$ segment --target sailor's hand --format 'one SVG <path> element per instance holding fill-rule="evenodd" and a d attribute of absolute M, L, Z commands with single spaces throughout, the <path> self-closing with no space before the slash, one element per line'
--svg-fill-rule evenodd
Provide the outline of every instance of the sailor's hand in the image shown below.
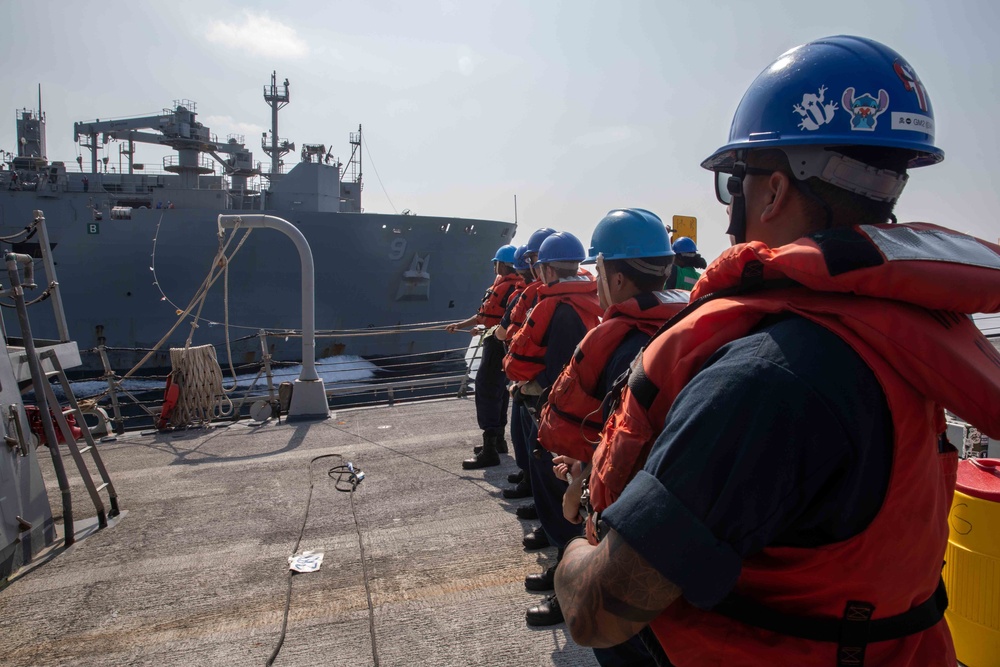
<path fill-rule="evenodd" d="M 576 524 L 580 524 L 584 518 L 581 515 L 581 505 L 582 485 L 584 478 L 581 474 L 572 478 L 572 480 L 564 494 L 563 498 L 562 507 L 564 518 L 571 523 Z"/>
<path fill-rule="evenodd" d="M 557 478 L 563 481 L 568 482 L 566 475 L 570 470 L 569 465 L 567 462 L 567 457 L 560 455 L 553 457 L 553 472 Z"/>
<path fill-rule="evenodd" d="M 448 324 L 445 328 L 447 332 L 452 333 L 456 333 L 459 329 L 459 321 L 454 323 Z"/>
<path fill-rule="evenodd" d="M 579 461 L 564 455 L 558 455 L 553 458 L 553 470 L 555 474 L 560 480 L 570 482 L 566 475 L 568 474 L 574 479 L 581 477 L 582 463 Z"/>

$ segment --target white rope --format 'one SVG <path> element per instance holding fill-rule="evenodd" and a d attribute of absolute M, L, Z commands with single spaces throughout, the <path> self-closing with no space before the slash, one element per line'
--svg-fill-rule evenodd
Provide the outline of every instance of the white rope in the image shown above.
<path fill-rule="evenodd" d="M 170 349 L 173 382 L 179 389 L 178 400 L 169 420 L 172 427 L 180 427 L 208 423 L 214 419 L 226 417 L 233 413 L 233 404 L 224 391 L 222 385 L 222 372 L 217 360 L 215 350 L 212 345 Z"/>
<path fill-rule="evenodd" d="M 152 349 L 130 370 L 122 376 L 121 380 L 128 378 L 141 368 L 165 343 L 177 328 L 197 305 L 199 313 L 210 288 L 222 274 L 221 270 L 216 272 L 217 268 L 224 269 L 240 249 L 248 238 L 252 229 L 247 229 L 231 255 L 227 257 L 225 253 L 235 237 L 234 233 L 223 245 L 220 233 L 220 247 L 207 276 L 187 307 L 183 312 L 178 312 L 178 319 L 170 329 Z M 191 323 L 192 329 L 197 327 L 197 316 Z"/>

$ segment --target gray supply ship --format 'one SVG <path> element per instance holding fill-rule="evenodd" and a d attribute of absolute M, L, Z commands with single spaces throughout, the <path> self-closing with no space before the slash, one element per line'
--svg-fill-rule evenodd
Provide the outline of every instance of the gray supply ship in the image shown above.
<path fill-rule="evenodd" d="M 278 111 L 289 102 L 288 80 L 279 85 L 274 74 L 263 92 L 271 111 L 271 131 L 264 134 L 260 145 L 270 159 L 270 171 L 263 170 L 239 135 L 220 141 L 196 119 L 195 103 L 182 99 L 158 115 L 74 123 L 74 137 L 90 154 L 88 172 L 80 155 L 75 172 L 46 156 L 44 112 L 24 109 L 17 113 L 17 146 L 0 171 L 0 236 L 14 237 L 31 222 L 34 209 L 44 212 L 69 332 L 82 349 L 105 345 L 115 371 L 128 370 L 170 330 L 209 272 L 220 246 L 217 218 L 220 214 L 261 213 L 284 218 L 302 230 L 315 259 L 317 358 L 344 353 L 376 360 L 404 356 L 406 361 L 461 357 L 468 340 L 447 334 L 437 324 L 465 318 L 475 310 L 492 275 L 490 261 L 497 247 L 512 241 L 516 223 L 458 218 L 364 213 L 362 207 L 361 125 L 350 137 L 351 158 L 343 164 L 322 144 L 305 144 L 298 152 L 299 161 L 286 171 L 282 157 L 296 154 L 295 144 L 278 136 Z M 228 281 L 218 280 L 197 319 L 189 317 L 142 370 L 150 372 L 169 368 L 168 346 L 182 346 L 195 322 L 192 344 L 224 344 L 227 307 L 234 362 L 251 363 L 262 355 L 256 332 L 292 332 L 301 326 L 299 258 L 291 241 L 268 230 L 255 230 L 229 265 Z M 35 308 L 31 314 L 35 338 L 61 338 L 51 308 Z M 270 335 L 270 352 L 276 360 L 299 360 L 301 340 Z M 134 160 L 138 143 L 169 147 L 174 151 L 156 169 Z M 116 173 L 98 153 L 113 141 L 127 160 Z M 40 257 L 39 239 L 14 239 L 13 251 Z M 84 371 L 102 369 L 98 355 L 84 355 Z"/>

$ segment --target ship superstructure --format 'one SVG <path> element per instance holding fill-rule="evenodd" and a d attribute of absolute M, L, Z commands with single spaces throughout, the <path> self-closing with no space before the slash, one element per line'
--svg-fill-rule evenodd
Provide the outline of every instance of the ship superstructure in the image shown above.
<path fill-rule="evenodd" d="M 242 135 L 218 138 L 198 120 L 196 103 L 180 99 L 159 114 L 76 122 L 72 129 L 83 151 L 74 170 L 46 156 L 45 115 L 40 109 L 17 112 L 18 147 L 0 171 L 0 235 L 13 236 L 28 224 L 35 209 L 45 212 L 69 327 L 82 348 L 106 345 L 115 368 L 127 368 L 168 331 L 208 272 L 219 247 L 217 216 L 245 211 L 284 217 L 302 230 L 316 258 L 317 329 L 345 333 L 318 341 L 320 354 L 345 353 L 374 358 L 431 353 L 456 345 L 456 340 L 439 330 L 411 332 L 391 327 L 457 320 L 474 310 L 491 275 L 489 258 L 498 246 L 511 242 L 516 226 L 510 222 L 426 216 L 364 213 L 362 204 L 361 127 L 350 135 L 351 158 L 344 164 L 324 144 L 301 144 L 297 161 L 288 169 L 283 158 L 296 152 L 296 145 L 278 134 L 278 111 L 290 102 L 289 83 L 272 75 L 263 97 L 271 109 L 271 130 L 263 134 L 260 145 L 269 158 L 269 169 L 256 162 Z M 295 330 L 299 327 L 297 261 L 292 246 L 253 234 L 229 267 L 228 294 L 220 287 L 211 293 L 197 323 L 195 344 L 224 342 L 225 307 L 228 302 L 231 340 L 260 331 Z M 185 323 L 150 363 L 151 370 L 167 366 L 166 347 L 182 345 L 192 328 Z M 139 147 L 150 144 L 172 149 L 156 168 L 138 160 Z M 236 357 L 247 362 L 260 354 L 260 345 L 253 340 L 235 346 Z M 296 359 L 296 346 L 278 341 L 272 347 L 276 359 Z M 40 256 L 36 238 L 15 241 L 15 251 Z M 41 336 L 58 337 L 54 322 L 40 316 L 36 328 Z M 118 146 L 119 165 L 109 164 L 107 147 Z M 356 330 L 383 331 L 379 336 L 355 336 Z"/>

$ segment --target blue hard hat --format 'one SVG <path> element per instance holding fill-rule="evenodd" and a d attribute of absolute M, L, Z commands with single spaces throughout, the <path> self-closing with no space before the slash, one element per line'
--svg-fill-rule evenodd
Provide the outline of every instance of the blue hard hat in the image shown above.
<path fill-rule="evenodd" d="M 527 252 L 527 245 L 522 245 L 515 250 L 513 266 L 515 270 L 522 271 L 530 270 L 530 265 L 523 259 L 523 255 Z"/>
<path fill-rule="evenodd" d="M 542 228 L 535 231 L 528 239 L 526 252 L 531 253 L 538 253 L 540 249 L 542 242 L 549 236 L 556 233 L 556 230 L 551 228 Z"/>
<path fill-rule="evenodd" d="M 600 221 L 594 230 L 588 255 L 584 263 L 595 263 L 599 253 L 607 260 L 659 257 L 674 255 L 667 232 L 661 219 L 650 211 L 638 208 L 613 209 Z"/>
<path fill-rule="evenodd" d="M 502 245 L 496 252 L 495 256 L 491 261 L 509 264 L 513 264 L 516 250 L 515 246 L 511 245 Z"/>
<path fill-rule="evenodd" d="M 944 159 L 944 152 L 934 145 L 934 114 L 928 94 L 913 68 L 895 51 L 876 41 L 854 36 L 835 36 L 821 39 L 796 47 L 783 54 L 758 76 L 744 95 L 734 115 L 727 144 L 721 147 L 701 164 L 705 169 L 720 171 L 730 171 L 737 150 L 773 148 L 809 147 L 816 151 L 822 147 L 871 146 L 914 151 L 915 155 L 907 165 L 912 168 L 937 163 Z M 800 178 L 821 175 L 818 169 L 796 175 Z M 798 155 L 789 161 L 796 170 Z"/>
<path fill-rule="evenodd" d="M 586 256 L 583 245 L 579 239 L 570 233 L 565 231 L 552 234 L 543 241 L 539 250 L 537 263 L 543 263 L 563 261 L 568 262 L 582 262 Z"/>
<path fill-rule="evenodd" d="M 673 252 L 678 254 L 683 253 L 697 253 L 697 247 L 694 241 L 688 237 L 679 237 L 672 245 Z"/>

